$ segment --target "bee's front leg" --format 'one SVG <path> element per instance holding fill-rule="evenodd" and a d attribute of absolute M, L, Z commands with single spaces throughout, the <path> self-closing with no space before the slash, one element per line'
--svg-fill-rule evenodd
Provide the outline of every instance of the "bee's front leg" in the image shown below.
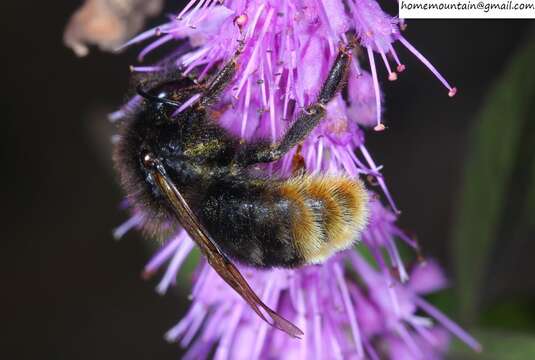
<path fill-rule="evenodd" d="M 232 81 L 235 75 L 238 68 L 238 59 L 242 51 L 242 45 L 240 45 L 234 56 L 224 66 L 214 77 L 210 83 L 206 87 L 201 96 L 199 101 L 199 105 L 204 106 L 208 106 L 213 103 Z"/>

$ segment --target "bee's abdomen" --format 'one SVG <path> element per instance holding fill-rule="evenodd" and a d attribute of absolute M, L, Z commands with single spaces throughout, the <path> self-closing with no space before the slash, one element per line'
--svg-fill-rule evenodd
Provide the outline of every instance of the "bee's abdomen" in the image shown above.
<path fill-rule="evenodd" d="M 368 196 L 364 186 L 360 181 L 340 176 L 300 176 L 284 181 L 279 188 L 282 195 L 291 201 L 294 205 L 290 214 L 290 230 L 294 242 L 305 263 L 318 263 L 322 262 L 335 253 L 351 246 L 359 236 L 366 224 L 368 212 Z"/>
<path fill-rule="evenodd" d="M 258 267 L 296 267 L 302 265 L 322 262 L 336 252 L 351 246 L 365 225 L 367 216 L 367 193 L 361 182 L 344 177 L 326 176 L 300 176 L 283 181 L 238 180 L 217 182 L 207 191 L 200 207 L 200 218 L 214 239 L 228 256 L 243 263 Z"/>

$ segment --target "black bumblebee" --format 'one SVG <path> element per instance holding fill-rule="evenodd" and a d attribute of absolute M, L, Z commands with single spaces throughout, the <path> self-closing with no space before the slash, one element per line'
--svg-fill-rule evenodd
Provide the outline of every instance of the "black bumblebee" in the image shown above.
<path fill-rule="evenodd" d="M 358 180 L 340 176 L 314 176 L 301 172 L 288 179 L 267 178 L 252 174 L 250 168 L 256 164 L 277 161 L 294 147 L 302 142 L 326 114 L 325 106 L 344 85 L 351 60 L 350 48 L 341 44 L 339 53 L 315 102 L 307 106 L 298 116 L 281 140 L 275 144 L 262 141 L 243 143 L 217 124 L 211 111 L 219 95 L 233 79 L 238 66 L 240 50 L 205 86 L 183 77 L 166 79 L 146 90 L 140 85 L 137 92 L 144 98 L 142 108 L 121 125 L 120 138 L 115 149 L 114 160 L 124 187 L 132 204 L 146 214 L 146 229 L 155 234 L 171 224 L 183 227 L 197 244 L 209 263 L 229 285 L 233 287 L 251 306 L 258 315 L 266 320 L 261 308 L 272 318 L 274 326 L 294 336 L 302 334 L 299 329 L 266 306 L 252 290 L 230 259 L 246 265 L 263 268 L 276 267 L 290 268 L 322 262 L 337 251 L 348 248 L 365 225 L 367 216 L 367 193 L 362 183 Z M 195 94 L 201 94 L 195 104 L 177 114 L 177 109 Z"/>

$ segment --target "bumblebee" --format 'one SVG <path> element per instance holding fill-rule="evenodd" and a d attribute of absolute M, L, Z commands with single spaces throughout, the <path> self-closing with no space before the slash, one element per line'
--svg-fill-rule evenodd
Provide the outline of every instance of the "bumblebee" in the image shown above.
<path fill-rule="evenodd" d="M 148 89 L 139 84 L 137 91 L 144 99 L 139 110 L 121 124 L 114 154 L 114 160 L 122 184 L 131 203 L 146 214 L 146 229 L 155 234 L 171 224 L 184 228 L 196 243 L 209 263 L 228 284 L 244 298 L 258 315 L 266 321 L 265 312 L 270 317 L 274 326 L 296 337 L 303 334 L 298 328 L 265 305 L 249 286 L 232 261 L 259 268 L 281 267 L 293 268 L 308 264 L 321 263 L 335 253 L 351 246 L 367 222 L 367 191 L 359 180 L 343 176 L 311 175 L 301 171 L 286 179 L 262 177 L 250 170 L 257 164 L 277 161 L 295 146 L 299 145 L 326 115 L 326 106 L 345 84 L 351 59 L 350 47 L 342 46 L 314 103 L 307 106 L 296 118 L 281 140 L 274 144 L 266 141 L 242 142 L 217 124 L 212 111 L 218 97 L 233 80 L 239 63 L 240 51 L 214 75 L 211 81 L 203 85 L 185 77 L 167 78 Z M 176 111 L 195 94 L 199 98 L 196 102 L 182 111 Z"/>

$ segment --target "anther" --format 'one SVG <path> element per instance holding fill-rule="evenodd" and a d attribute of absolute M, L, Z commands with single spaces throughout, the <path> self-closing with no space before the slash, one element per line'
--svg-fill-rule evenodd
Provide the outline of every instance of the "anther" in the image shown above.
<path fill-rule="evenodd" d="M 374 128 L 374 130 L 378 132 L 383 131 L 386 129 L 385 125 L 382 123 L 377 124 Z"/>
<path fill-rule="evenodd" d="M 144 280 L 148 280 L 156 273 L 153 271 L 144 270 L 141 274 L 141 278 Z"/>
<path fill-rule="evenodd" d="M 455 96 L 457 92 L 458 91 L 456 87 L 454 87 L 450 89 L 448 95 L 450 98 Z"/>
<path fill-rule="evenodd" d="M 234 24 L 240 29 L 240 33 L 242 31 L 243 27 L 247 24 L 248 20 L 248 18 L 247 14 L 241 14 L 234 19 Z"/>

